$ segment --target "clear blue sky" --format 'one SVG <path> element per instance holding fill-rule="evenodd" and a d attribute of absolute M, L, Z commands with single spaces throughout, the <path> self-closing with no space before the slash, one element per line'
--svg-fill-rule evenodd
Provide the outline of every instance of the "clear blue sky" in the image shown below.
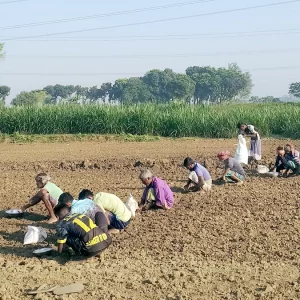
<path fill-rule="evenodd" d="M 290 3 L 276 6 L 168 21 L 164 22 L 57 35 L 40 38 L 4 41 L 9 38 L 40 35 L 134 23 L 201 14 L 280 2 L 285 0 L 216 0 L 201 3 L 150 11 L 78 21 L 40 26 L 0 30 L 0 41 L 5 43 L 6 58 L 0 62 L 0 85 L 7 85 L 11 87 L 11 98 L 23 90 L 39 89 L 51 84 L 70 84 L 86 86 L 99 85 L 104 82 L 113 81 L 118 78 L 142 75 L 148 70 L 170 68 L 178 72 L 184 72 L 188 66 L 197 65 L 201 66 L 208 65 L 217 67 L 226 66 L 231 62 L 236 62 L 244 70 L 251 69 L 254 86 L 252 94 L 262 96 L 270 95 L 281 96 L 288 93 L 288 87 L 291 82 L 300 81 L 300 2 Z M 130 0 L 126 1 L 116 0 L 105 1 L 93 0 L 82 1 L 78 0 L 29 0 L 21 2 L 1 4 L 4 0 L 0 0 L 0 27 L 40 22 L 130 10 L 193 1 L 185 0 L 160 0 L 144 1 Z M 145 40 L 128 40 L 128 36 L 191 35 L 200 34 L 209 35 L 205 38 Z M 229 37 L 215 34 L 235 33 L 252 32 L 252 36 Z M 103 36 L 107 39 L 116 37 L 122 41 L 103 41 Z M 91 39 L 102 38 L 102 41 L 83 41 L 87 37 Z M 271 34 L 270 30 L 287 30 L 284 32 Z M 267 69 L 298 66 L 299 68 L 289 69 Z M 127 55 L 145 55 L 141 58 L 131 58 Z M 173 57 L 177 54 L 194 54 L 181 57 Z M 269 31 L 264 35 L 258 35 L 257 31 Z M 63 37 L 73 38 L 73 41 L 64 41 Z M 21 74 L 21 73 L 34 73 L 37 75 Z M 89 73 L 107 73 L 93 75 Z M 81 56 L 76 58 L 70 58 L 70 56 Z M 148 55 L 159 55 L 153 58 Z M 101 56 L 96 59 L 90 56 Z M 49 73 L 56 73 L 50 77 Z M 60 58 L 50 56 L 62 56 Z M 126 57 L 115 57 L 122 55 Z"/>

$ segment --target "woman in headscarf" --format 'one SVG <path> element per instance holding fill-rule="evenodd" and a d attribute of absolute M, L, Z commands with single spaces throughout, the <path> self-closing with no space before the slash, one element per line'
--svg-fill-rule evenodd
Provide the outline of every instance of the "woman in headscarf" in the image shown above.
<path fill-rule="evenodd" d="M 218 159 L 224 163 L 224 171 L 223 175 L 221 179 L 226 182 L 232 183 L 236 183 L 238 185 L 242 185 L 245 177 L 245 172 L 240 163 L 230 156 L 230 153 L 227 151 L 223 151 L 217 154 Z"/>
<path fill-rule="evenodd" d="M 258 133 L 256 128 L 252 125 L 247 125 L 244 123 L 238 123 L 237 127 L 239 128 L 242 133 L 244 133 L 246 137 L 250 137 L 251 138 L 249 154 L 249 157 L 251 157 L 256 161 L 262 160 L 261 159 L 261 141 L 259 133 Z"/>
<path fill-rule="evenodd" d="M 47 223 L 54 223 L 58 220 L 54 213 L 53 208 L 57 205 L 58 201 L 58 199 L 63 192 L 59 187 L 50 181 L 50 176 L 45 173 L 39 173 L 35 178 L 36 184 L 37 186 L 40 190 L 30 199 L 28 204 L 27 204 L 22 207 L 22 211 L 24 211 L 29 208 L 37 204 L 42 201 L 49 212 L 50 218 Z"/>

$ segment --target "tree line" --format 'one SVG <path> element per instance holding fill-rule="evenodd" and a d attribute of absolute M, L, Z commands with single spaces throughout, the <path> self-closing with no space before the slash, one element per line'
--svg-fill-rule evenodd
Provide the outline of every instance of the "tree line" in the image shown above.
<path fill-rule="evenodd" d="M 248 100 L 255 103 L 260 102 L 280 102 L 280 98 L 275 98 L 271 96 L 261 98 L 259 97 L 252 97 L 249 99 L 253 85 L 250 73 L 242 71 L 237 64 L 233 63 L 226 68 L 216 68 L 208 66 L 203 67 L 197 66 L 188 67 L 184 73 L 176 73 L 171 69 L 159 70 L 155 69 L 151 70 L 141 77 L 135 77 L 118 79 L 113 83 L 109 82 L 103 83 L 99 88 L 98 86 L 86 87 L 70 85 L 48 85 L 41 90 L 23 91 L 14 98 L 11 103 L 13 106 L 30 105 L 56 105 L 64 103 L 84 104 L 109 103 L 131 104 L 144 103 L 167 103 L 177 100 L 184 101 L 188 103 L 199 104 L 204 102 L 215 103 L 220 103 L 233 100 Z M 5 104 L 6 97 L 10 94 L 10 87 L 4 85 L 0 85 L 0 106 Z M 300 82 L 290 84 L 289 94 L 300 99 Z M 0 58 L 4 46 L 0 44 Z"/>
<path fill-rule="evenodd" d="M 136 77 L 117 79 L 114 83 L 108 82 L 104 83 L 100 86 L 86 87 L 70 85 L 50 85 L 45 87 L 41 90 L 36 90 L 28 92 L 24 91 L 19 94 L 12 100 L 11 104 L 15 106 L 22 105 L 40 105 L 49 104 L 56 105 L 62 103 L 78 103 L 82 104 L 115 102 L 123 104 L 151 103 L 167 103 L 177 100 L 183 100 L 189 103 L 199 104 L 208 101 L 212 103 L 219 103 L 237 98 L 244 98 L 249 96 L 251 92 L 252 84 L 250 73 L 242 71 L 237 64 L 229 64 L 228 68 L 201 67 L 199 66 L 188 67 L 185 73 L 176 73 L 172 69 L 158 70 L 157 69 L 151 70 L 141 77 Z M 9 87 L 2 87 L 1 97 L 2 102 L 9 93 Z"/>

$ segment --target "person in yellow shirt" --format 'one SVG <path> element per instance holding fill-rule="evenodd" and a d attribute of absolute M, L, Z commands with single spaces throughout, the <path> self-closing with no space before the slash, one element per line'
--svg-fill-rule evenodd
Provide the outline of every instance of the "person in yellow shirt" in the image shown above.
<path fill-rule="evenodd" d="M 108 193 L 100 192 L 94 196 L 93 192 L 87 189 L 83 189 L 79 194 L 78 200 L 82 200 L 87 199 L 92 199 L 101 209 L 105 210 L 107 218 L 109 223 L 110 233 L 114 233 L 119 232 L 124 229 L 129 225 L 132 215 L 130 211 L 122 201 L 116 195 Z"/>

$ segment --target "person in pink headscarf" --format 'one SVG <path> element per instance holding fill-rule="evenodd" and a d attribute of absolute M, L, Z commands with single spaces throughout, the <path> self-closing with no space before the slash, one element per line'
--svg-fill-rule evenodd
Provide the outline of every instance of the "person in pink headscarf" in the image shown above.
<path fill-rule="evenodd" d="M 227 151 L 223 151 L 219 153 L 218 154 L 217 156 L 221 162 L 222 160 L 224 164 L 224 172 L 222 178 L 220 179 L 226 181 L 224 182 L 234 183 L 238 185 L 242 185 L 245 177 L 245 172 L 241 165 L 238 161 L 231 157 L 230 158 L 230 153 Z"/>

